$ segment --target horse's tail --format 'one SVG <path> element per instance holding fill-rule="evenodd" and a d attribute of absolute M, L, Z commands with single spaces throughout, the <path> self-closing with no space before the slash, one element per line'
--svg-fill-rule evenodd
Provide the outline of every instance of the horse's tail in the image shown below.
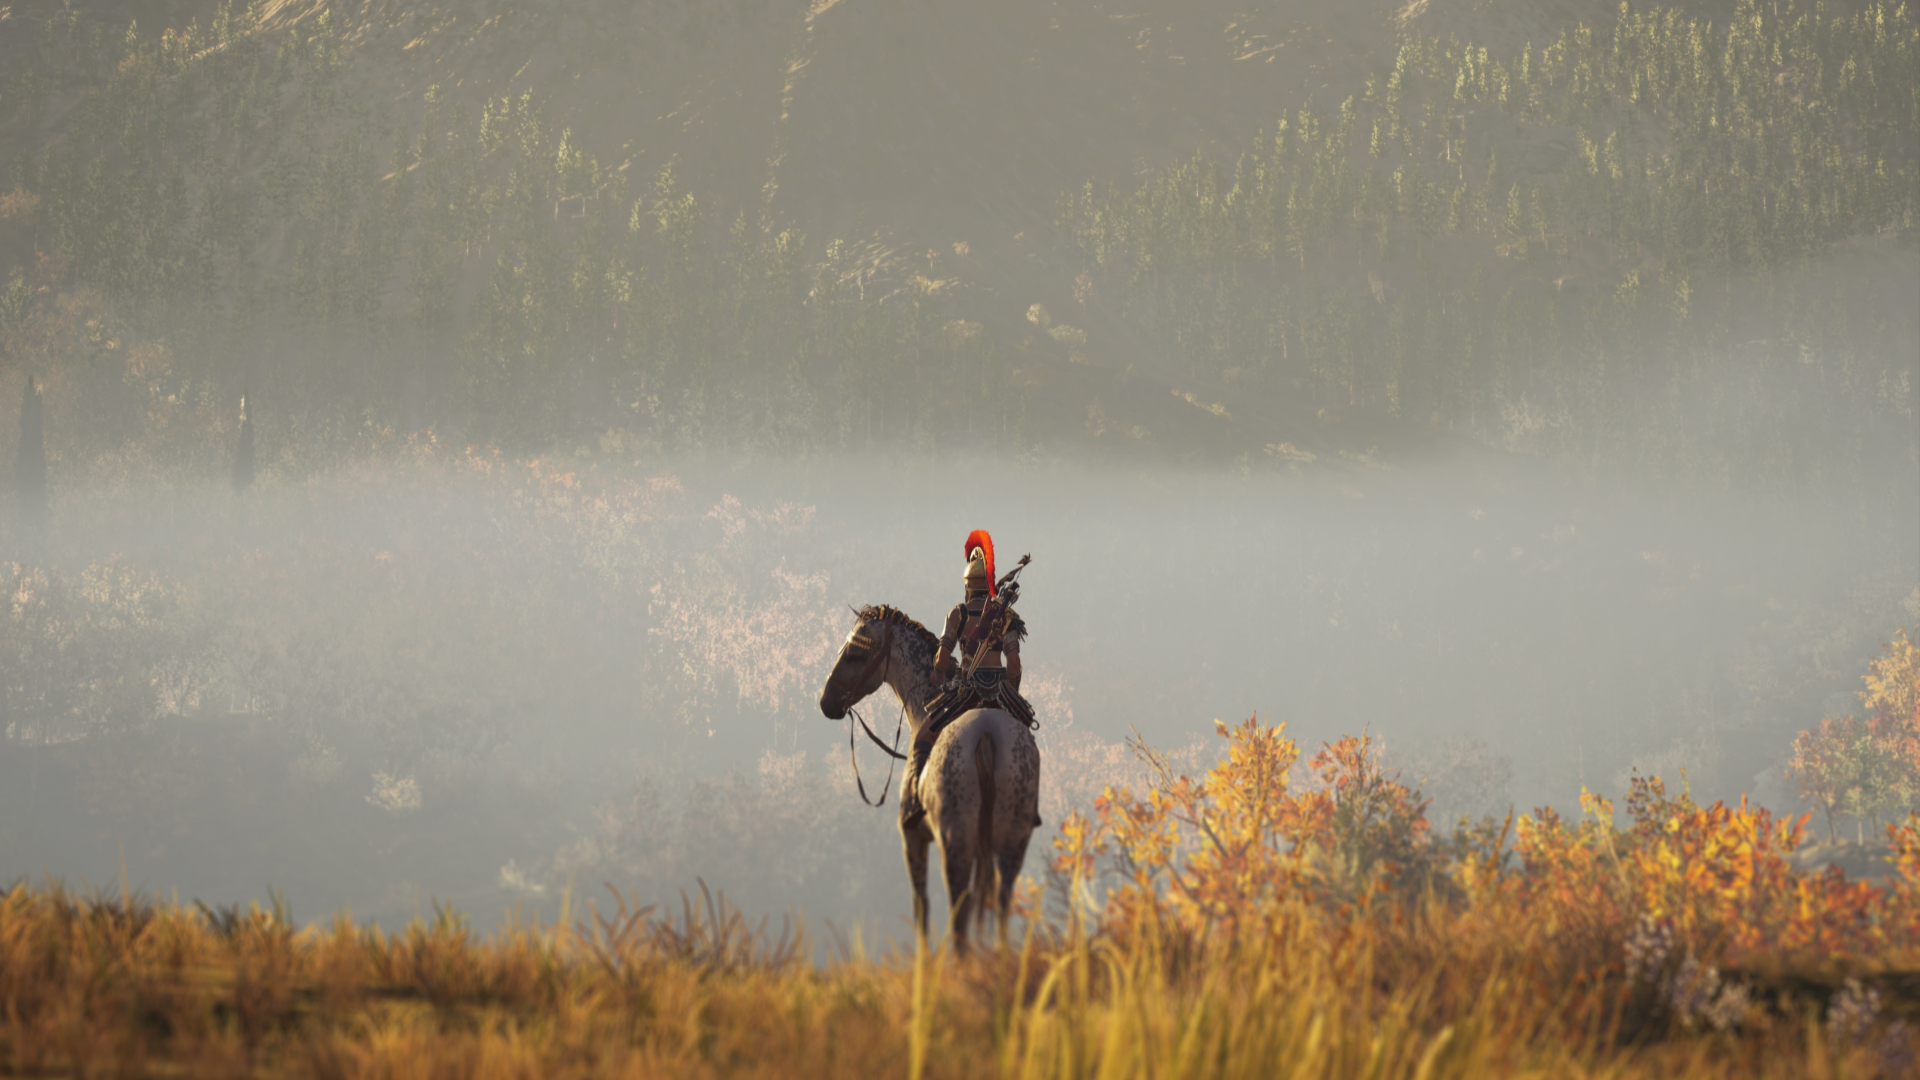
<path fill-rule="evenodd" d="M 974 850 L 975 868 L 973 889 L 978 926 L 985 927 L 987 910 L 993 905 L 998 894 L 996 849 L 993 842 L 996 748 L 991 734 L 983 730 L 976 745 L 975 761 L 980 797 L 979 819 Z"/>

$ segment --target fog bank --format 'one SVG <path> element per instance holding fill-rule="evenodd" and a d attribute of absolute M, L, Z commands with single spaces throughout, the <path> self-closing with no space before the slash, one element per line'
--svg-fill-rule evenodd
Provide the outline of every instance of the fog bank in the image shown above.
<path fill-rule="evenodd" d="M 534 462 L 416 449 L 309 477 L 268 477 L 244 498 L 202 487 L 70 494 L 44 535 L 10 532 L 16 605 L 6 656 L 44 662 L 42 683 L 17 677 L 0 757 L 0 868 L 118 888 L 122 857 L 132 887 L 220 904 L 282 888 L 301 919 L 337 912 L 401 924 L 444 900 L 488 923 L 510 907 L 555 918 L 564 899 L 614 886 L 663 903 L 704 881 L 752 911 L 902 934 L 908 905 L 892 814 L 860 806 L 847 763 L 846 731 L 812 706 L 855 604 L 889 602 L 935 625 L 960 594 L 960 540 L 971 527 L 992 529 L 1005 561 L 1026 552 L 1027 691 L 1040 710 L 1048 824 L 1110 783 L 1138 781 L 1119 744 L 1132 730 L 1203 765 L 1214 718 L 1284 720 L 1303 746 L 1365 730 L 1435 799 L 1435 816 L 1575 805 L 1581 787 L 1618 794 L 1631 768 L 1689 782 L 1697 799 L 1754 797 L 1785 810 L 1799 805 L 1777 769 L 1796 730 L 1814 723 L 1896 625 L 1920 623 L 1920 516 L 1913 502 L 1807 490 L 1705 495 L 1638 482 L 1574 479 L 1539 461 L 1465 449 L 1415 465 L 1353 459 L 1269 472 L 1096 468 L 1060 462 L 819 460 L 737 467 L 627 459 L 618 449 Z M 871 791 L 887 770 L 870 746 L 861 758 Z M 874 702 L 867 714 L 891 734 L 891 702 Z"/>

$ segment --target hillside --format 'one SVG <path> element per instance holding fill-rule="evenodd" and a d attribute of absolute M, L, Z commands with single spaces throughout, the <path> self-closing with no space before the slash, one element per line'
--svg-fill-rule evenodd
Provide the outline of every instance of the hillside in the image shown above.
<path fill-rule="evenodd" d="M 111 341 L 146 339 L 167 349 L 168 398 L 192 397 L 223 417 L 246 384 L 302 415 L 331 411 L 493 440 L 576 439 L 638 422 L 644 440 L 667 447 L 884 442 L 925 449 L 979 441 L 1293 463 L 1334 451 L 1401 450 L 1453 433 L 1516 449 L 1542 449 L 1488 418 L 1541 406 L 1498 372 L 1472 373 L 1459 395 L 1406 404 L 1407 375 L 1287 371 L 1291 333 L 1327 333 L 1279 310 L 1264 329 L 1170 325 L 1187 281 L 1213 282 L 1218 259 L 1167 276 L 1131 251 L 1127 283 L 1063 225 L 1061 196 L 1092 184 L 1123 192 L 1195 161 L 1243 165 L 1282 124 L 1372 105 L 1411 43 L 1438 68 L 1498 66 L 1586 25 L 1601 42 L 1617 12 L 1606 2 L 1413 3 L 1402 8 L 1294 3 L 858 3 L 552 4 L 477 2 L 339 5 L 283 0 L 236 12 L 205 3 L 52 5 L 14 4 L 0 102 L 0 149 L 24 197 L 0 222 L 0 261 L 46 289 L 40 309 L 17 303 L 6 366 L 52 374 L 56 416 L 69 398 L 55 357 L 72 353 L 45 307 L 64 289 Z M 1209 293 L 1221 311 L 1255 311 L 1265 295 L 1311 293 L 1329 325 L 1387 327 L 1389 303 L 1429 279 L 1607 298 L 1637 269 L 1610 247 L 1542 238 L 1553 259 L 1525 259 L 1527 190 L 1565 187 L 1584 127 L 1459 92 L 1450 114 L 1430 113 L 1423 138 L 1474 198 L 1434 246 L 1383 219 L 1377 253 L 1301 255 L 1292 278 L 1252 249 L 1226 253 L 1238 294 Z M 1892 284 L 1892 356 L 1916 334 L 1896 299 L 1913 276 L 1911 88 L 1889 87 L 1890 167 L 1905 202 L 1842 222 L 1819 241 L 1875 238 L 1843 273 Z M 1658 109 L 1622 102 L 1611 126 L 1653 154 L 1672 141 Z M 1342 120 L 1358 198 L 1395 168 Z M 1683 39 L 1693 15 L 1711 39 L 1739 5 L 1701 3 L 1675 10 L 1661 33 Z M 1727 288 L 1718 317 L 1729 325 L 1781 306 L 1777 292 L 1742 296 Z M 1374 210 L 1355 202 L 1327 235 L 1365 233 Z M 1645 263 L 1669 285 L 1676 252 Z"/>

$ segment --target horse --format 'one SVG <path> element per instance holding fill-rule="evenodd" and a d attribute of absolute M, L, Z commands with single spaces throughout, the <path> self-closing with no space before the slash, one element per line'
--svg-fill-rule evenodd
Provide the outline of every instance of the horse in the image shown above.
<path fill-rule="evenodd" d="M 984 923 L 989 908 L 997 917 L 1000 946 L 1006 947 L 1010 901 L 1033 831 L 1038 825 L 1039 753 L 1031 731 L 1016 717 L 1000 709 L 975 709 L 962 714 L 941 731 L 919 781 L 925 817 L 913 827 L 901 822 L 906 861 L 914 894 L 913 912 L 919 938 L 926 939 L 928 922 L 927 877 L 929 844 L 938 840 L 950 902 L 950 927 L 959 954 L 968 952 L 970 920 Z M 888 605 L 859 609 L 855 627 L 843 645 L 819 698 L 824 716 L 837 721 L 885 682 L 898 695 L 916 737 L 930 722 L 924 706 L 933 682 L 933 661 L 938 641 L 923 625 Z"/>

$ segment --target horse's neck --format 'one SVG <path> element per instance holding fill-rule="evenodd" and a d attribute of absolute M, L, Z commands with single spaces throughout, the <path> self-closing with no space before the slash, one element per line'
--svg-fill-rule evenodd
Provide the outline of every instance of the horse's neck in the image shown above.
<path fill-rule="evenodd" d="M 932 680 L 931 666 L 928 660 L 916 657 L 910 645 L 896 642 L 892 663 L 888 665 L 886 681 L 903 703 L 912 729 L 916 735 L 925 728 L 927 720 L 925 702 Z"/>

